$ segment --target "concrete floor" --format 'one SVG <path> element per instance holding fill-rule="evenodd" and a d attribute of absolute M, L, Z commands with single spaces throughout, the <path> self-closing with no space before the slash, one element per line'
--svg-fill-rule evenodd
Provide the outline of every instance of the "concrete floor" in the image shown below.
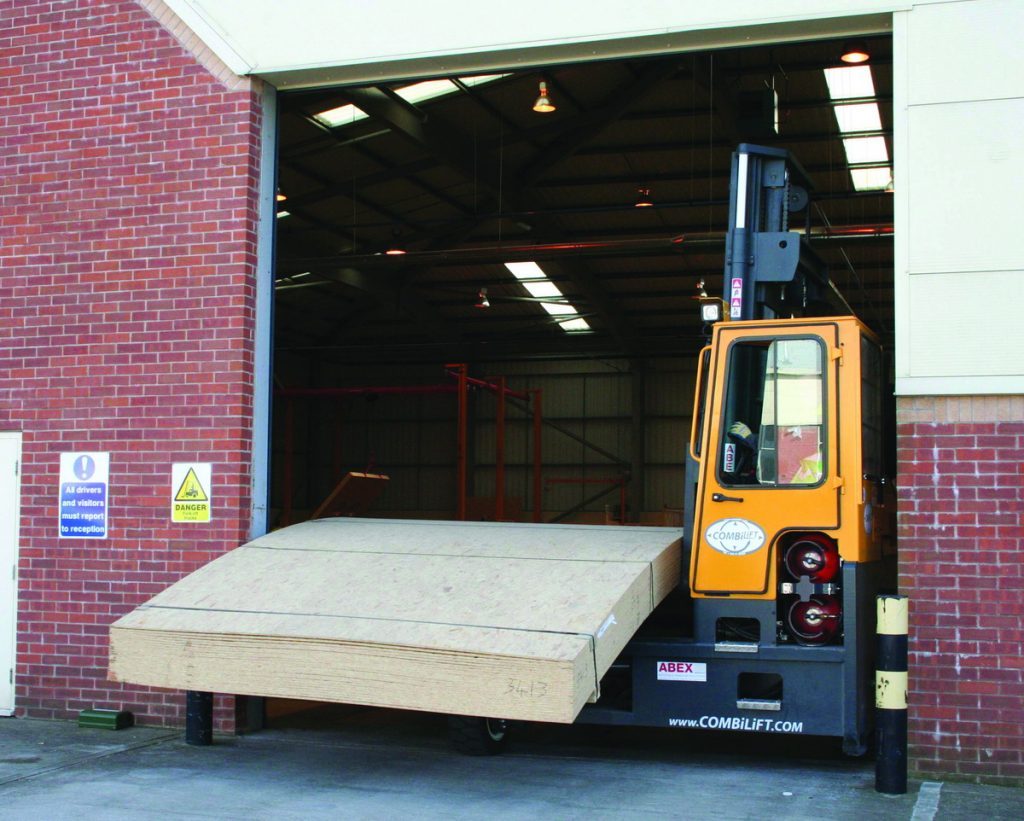
<path fill-rule="evenodd" d="M 844 759 L 831 742 L 808 740 L 784 744 L 780 737 L 576 727 L 522 726 L 505 754 L 489 758 L 468 758 L 448 750 L 443 717 L 352 708 L 336 708 L 289 716 L 270 729 L 243 737 L 218 738 L 212 747 L 187 747 L 181 732 L 147 728 L 115 731 L 80 729 L 73 723 L 0 718 L 0 819 L 192 819 L 483 818 L 615 818 L 686 817 L 725 819 L 932 819 L 1024 819 L 1024 790 L 952 783 L 912 782 L 906 796 L 886 796 L 875 793 L 872 761 Z"/>

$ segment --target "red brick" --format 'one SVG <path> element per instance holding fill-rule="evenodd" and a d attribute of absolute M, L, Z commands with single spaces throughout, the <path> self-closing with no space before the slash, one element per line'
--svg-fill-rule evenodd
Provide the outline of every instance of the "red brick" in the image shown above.
<path fill-rule="evenodd" d="M 911 597 L 910 688 L 911 767 L 922 774 L 950 775 L 1021 786 L 1024 782 L 1024 646 L 1021 622 L 1024 610 L 1024 527 L 1020 525 L 1024 501 L 1024 478 L 1016 468 L 1020 460 L 1020 423 L 901 424 L 898 435 L 900 581 L 903 591 Z M 953 448 L 953 459 L 942 455 Z"/>
<path fill-rule="evenodd" d="M 6 64 L 0 122 L 5 185 L 18 192 L 19 208 L 0 215 L 3 232 L 0 259 L 7 276 L 0 280 L 0 422 L 24 434 L 16 705 L 20 714 L 67 718 L 83 706 L 122 706 L 150 724 L 181 722 L 182 695 L 114 684 L 105 679 L 107 629 L 113 620 L 195 566 L 237 545 L 247 533 L 247 465 L 237 454 L 249 441 L 253 315 L 255 163 L 259 149 L 260 111 L 252 91 L 225 89 L 135 2 L 62 3 L 59 24 L 44 0 L 19 2 L 17 21 L 5 20 L 6 41 L 19 29 Z M 67 544 L 56 538 L 53 506 L 59 452 L 84 449 L 110 451 L 112 468 L 110 539 Z M 188 530 L 189 557 L 168 545 L 186 535 L 165 516 L 171 461 L 212 461 L 218 489 L 216 522 L 201 531 Z M 193 408 L 204 423 L 202 435 L 170 436 L 183 408 Z M 218 698 L 218 728 L 229 729 L 234 716 L 228 699 Z M 211 336 L 224 339 L 226 359 L 211 355 Z M 189 280 L 188 300 L 172 283 Z M 202 374 L 179 366 L 201 360 Z M 221 441 L 230 442 L 234 452 L 217 452 Z M 61 127 L 74 110 L 74 129 Z M 204 301 L 221 291 L 228 298 Z"/>

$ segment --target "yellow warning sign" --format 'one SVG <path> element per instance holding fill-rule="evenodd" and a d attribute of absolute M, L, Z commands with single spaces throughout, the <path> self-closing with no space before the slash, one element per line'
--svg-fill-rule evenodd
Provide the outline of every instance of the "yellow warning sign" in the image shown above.
<path fill-rule="evenodd" d="M 172 522 L 210 522 L 211 500 L 207 489 L 210 485 L 211 465 L 207 464 L 172 464 L 172 487 L 176 487 L 172 500 Z"/>
<path fill-rule="evenodd" d="M 192 501 L 196 502 L 203 501 L 210 501 L 196 474 L 194 468 L 190 467 L 175 496 L 175 501 Z"/>

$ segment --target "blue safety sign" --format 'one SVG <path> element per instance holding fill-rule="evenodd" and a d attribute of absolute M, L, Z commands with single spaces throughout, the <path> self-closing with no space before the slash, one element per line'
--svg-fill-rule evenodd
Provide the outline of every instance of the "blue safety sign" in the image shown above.
<path fill-rule="evenodd" d="M 64 453 L 60 454 L 59 538 L 107 538 L 108 487 L 109 483 L 109 453 Z"/>

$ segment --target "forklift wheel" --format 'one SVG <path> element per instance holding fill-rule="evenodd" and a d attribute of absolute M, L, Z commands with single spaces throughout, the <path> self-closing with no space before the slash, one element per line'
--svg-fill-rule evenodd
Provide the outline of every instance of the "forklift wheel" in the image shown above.
<path fill-rule="evenodd" d="M 509 722 L 503 719 L 483 718 L 471 716 L 453 716 L 448 718 L 449 735 L 453 748 L 458 752 L 466 755 L 479 756 L 496 755 L 504 749 L 507 738 Z"/>

